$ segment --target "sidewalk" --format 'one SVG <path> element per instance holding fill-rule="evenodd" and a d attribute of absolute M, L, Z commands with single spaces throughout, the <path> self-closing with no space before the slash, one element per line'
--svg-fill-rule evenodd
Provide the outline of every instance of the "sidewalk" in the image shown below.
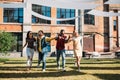
<path fill-rule="evenodd" d="M 90 58 L 115 58 L 115 53 L 112 53 L 112 52 L 97 52 L 97 55 L 96 52 L 88 52 L 88 53 L 86 53 L 86 57 L 85 58 L 89 58 L 90 57 Z M 7 54 L 7 55 L 3 55 L 0 53 L 0 58 L 20 58 L 21 57 L 21 52 L 12 52 Z M 69 52 L 70 53 L 66 52 L 66 57 L 72 57 L 74 56 L 72 52 Z M 38 53 L 36 52 L 34 53 L 34 58 L 37 58 L 38 57 Z M 23 56 L 22 56 L 23 58 L 25 57 L 26 58 L 27 56 L 26 56 L 26 53 L 23 53 Z M 48 53 L 48 56 L 50 57 L 51 53 Z M 89 54 L 88 56 L 87 54 Z M 98 54 L 100 54 L 98 55 Z M 90 55 L 90 56 L 89 56 Z M 55 56 L 54 57 L 55 57 Z"/>
<path fill-rule="evenodd" d="M 0 53 L 0 58 L 20 58 L 21 56 L 21 52 L 12 52 L 10 53 L 9 53 L 5 55 L 4 55 Z M 35 51 L 34 56 L 35 57 L 37 57 L 37 53 Z M 24 57 L 26 58 L 26 54 L 22 54 L 24 55 L 21 57 L 25 58 Z"/>

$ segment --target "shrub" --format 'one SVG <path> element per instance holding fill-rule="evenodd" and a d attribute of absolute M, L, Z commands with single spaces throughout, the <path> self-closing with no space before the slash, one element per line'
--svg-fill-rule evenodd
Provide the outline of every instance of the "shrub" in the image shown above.
<path fill-rule="evenodd" d="M 12 45 L 14 45 L 15 40 L 11 33 L 5 32 L 0 32 L 0 53 L 6 53 L 11 49 Z"/>

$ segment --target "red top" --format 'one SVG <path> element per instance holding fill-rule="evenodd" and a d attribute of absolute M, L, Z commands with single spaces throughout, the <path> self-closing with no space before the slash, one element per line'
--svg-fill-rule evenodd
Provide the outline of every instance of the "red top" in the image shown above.
<path fill-rule="evenodd" d="M 67 37 L 63 35 L 64 36 L 60 36 L 60 34 L 57 39 L 56 49 L 58 50 L 62 50 L 65 49 L 65 42 Z"/>

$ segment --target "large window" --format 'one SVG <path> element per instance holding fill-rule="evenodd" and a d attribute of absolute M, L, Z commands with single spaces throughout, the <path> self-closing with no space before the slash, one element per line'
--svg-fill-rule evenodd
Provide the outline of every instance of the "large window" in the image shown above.
<path fill-rule="evenodd" d="M 87 12 L 91 10 L 85 10 L 84 12 L 85 16 L 84 14 L 84 24 L 88 24 L 93 25 L 95 24 L 95 20 L 94 15 L 93 15 L 86 14 Z"/>
<path fill-rule="evenodd" d="M 45 16 L 50 17 L 51 17 L 51 8 L 49 7 L 37 5 L 33 4 L 32 7 L 32 9 L 33 11 Z M 51 21 L 42 19 L 34 16 L 32 16 L 32 23 L 40 23 L 51 24 Z"/>
<path fill-rule="evenodd" d="M 75 10 L 73 9 L 63 9 L 57 8 L 57 18 L 70 18 L 75 17 Z M 75 24 L 75 20 L 70 20 L 68 21 L 57 21 L 57 24 Z"/>
<path fill-rule="evenodd" d="M 8 22 L 17 23 L 23 23 L 23 8 L 5 8 L 4 11 L 4 22 Z"/>

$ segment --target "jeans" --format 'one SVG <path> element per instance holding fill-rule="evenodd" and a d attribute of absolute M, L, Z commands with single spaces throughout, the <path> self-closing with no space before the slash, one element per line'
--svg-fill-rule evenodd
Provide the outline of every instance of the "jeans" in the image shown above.
<path fill-rule="evenodd" d="M 39 52 L 38 59 L 38 64 L 41 64 L 42 61 L 42 69 L 46 69 L 46 59 L 47 53 L 43 53 Z"/>
<path fill-rule="evenodd" d="M 65 68 L 65 50 L 57 50 L 57 67 L 60 67 L 60 55 L 62 55 L 62 68 Z"/>
<path fill-rule="evenodd" d="M 26 48 L 27 57 L 30 57 L 32 60 L 34 53 L 34 49 L 28 48 Z"/>

